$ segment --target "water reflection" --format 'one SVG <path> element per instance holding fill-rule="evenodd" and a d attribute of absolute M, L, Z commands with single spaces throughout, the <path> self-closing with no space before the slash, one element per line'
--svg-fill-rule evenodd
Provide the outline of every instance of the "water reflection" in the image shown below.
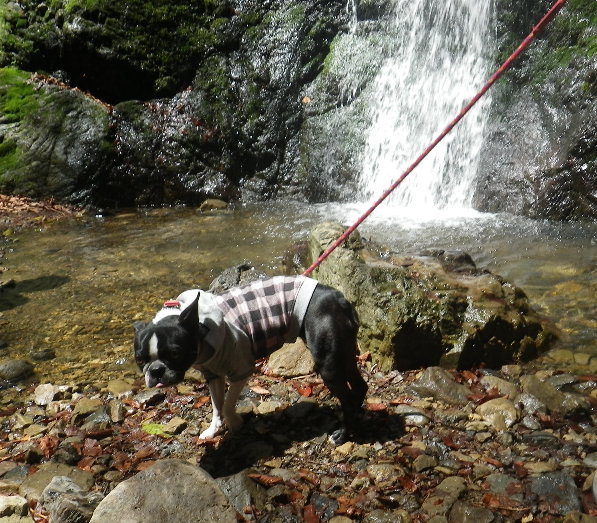
<path fill-rule="evenodd" d="M 136 373 L 131 358 L 132 322 L 138 319 L 149 319 L 164 300 L 190 287 L 207 287 L 213 278 L 229 266 L 248 261 L 269 274 L 281 273 L 284 253 L 294 242 L 304 239 L 313 225 L 327 219 L 349 224 L 361 209 L 344 205 L 309 205 L 290 202 L 271 202 L 244 206 L 221 212 L 202 214 L 188 208 L 132 212 L 108 218 L 53 226 L 49 229 L 22 234 L 16 248 L 4 261 L 10 270 L 6 275 L 16 281 L 16 286 L 0 295 L 0 342 L 7 344 L 2 356 L 27 358 L 32 350 L 53 349 L 57 355 L 53 361 L 35 363 L 39 381 L 106 380 Z M 433 217 L 426 222 L 409 222 L 407 218 L 385 213 L 373 215 L 362 227 L 361 234 L 378 240 L 401 252 L 416 252 L 429 247 L 467 250 L 479 266 L 484 266 L 512 281 L 524 289 L 537 309 L 554 321 L 563 332 L 562 346 L 596 354 L 595 334 L 597 326 L 594 307 L 597 241 L 595 225 L 555 224 L 505 216 L 498 217 L 485 215 Z"/>

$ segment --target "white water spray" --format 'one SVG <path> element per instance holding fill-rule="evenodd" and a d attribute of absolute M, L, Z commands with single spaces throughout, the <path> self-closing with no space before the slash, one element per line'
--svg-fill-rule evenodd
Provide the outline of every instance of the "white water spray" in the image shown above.
<path fill-rule="evenodd" d="M 390 29 L 396 41 L 395 50 L 385 61 L 375 80 L 371 125 L 367 132 L 367 144 L 362 157 L 361 200 L 376 199 L 406 169 L 457 114 L 489 77 L 490 69 L 488 61 L 493 45 L 493 0 L 394 0 L 393 25 Z M 456 212 L 470 208 L 473 188 L 490 100 L 487 94 L 386 201 L 392 212 L 425 214 L 439 210 Z"/>

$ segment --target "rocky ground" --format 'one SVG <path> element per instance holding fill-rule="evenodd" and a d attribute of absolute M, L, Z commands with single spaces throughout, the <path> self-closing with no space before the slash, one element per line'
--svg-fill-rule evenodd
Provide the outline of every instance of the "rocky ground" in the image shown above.
<path fill-rule="evenodd" d="M 273 359 L 251 379 L 238 405 L 246 421 L 240 432 L 204 441 L 197 437 L 210 421 L 211 410 L 207 387 L 199 375 L 191 372 L 178 387 L 149 390 L 129 375 L 114 381 L 43 383 L 19 380 L 32 374 L 31 364 L 17 359 L 0 365 L 0 379 L 17 383 L 19 401 L 11 389 L 0 392 L 0 522 L 34 521 L 108 521 L 110 494 L 118 485 L 120 500 L 134 499 L 120 490 L 129 485 L 137 493 L 159 485 L 161 489 L 155 500 L 145 499 L 146 511 L 141 520 L 156 521 L 153 502 L 162 500 L 172 521 L 210 521 L 204 501 L 193 492 L 191 505 L 176 480 L 179 476 L 214 501 L 224 520 L 271 522 L 319 521 L 416 522 L 597 521 L 597 507 L 592 490 L 597 460 L 594 406 L 597 399 L 597 358 L 558 349 L 528 364 L 454 372 L 435 367 L 405 372 L 382 373 L 364 353 L 359 364 L 370 387 L 360 431 L 351 442 L 335 447 L 327 437 L 337 426 L 337 403 L 304 359 Z M 24 199 L 0 197 L 0 212 L 7 241 L 21 227 L 77 213 L 73 209 Z M 198 475 L 201 468 L 217 479 L 215 485 L 202 476 L 191 480 L 187 464 Z M 152 481 L 140 488 L 129 481 Z"/>
<path fill-rule="evenodd" d="M 192 372 L 177 388 L 145 389 L 140 380 L 116 380 L 102 385 L 67 383 L 29 385 L 20 392 L 29 400 L 18 406 L 0 400 L 0 521 L 9 514 L 26 513 L 22 520 L 64 521 L 64 506 L 56 507 L 56 500 L 72 499 L 82 521 L 88 521 L 100 500 L 120 483 L 172 457 L 197 464 L 217 479 L 240 521 L 284 522 L 301 521 L 327 521 L 408 522 L 597 521 L 597 509 L 591 488 L 597 461 L 597 441 L 593 410 L 597 397 L 596 361 L 588 356 L 561 350 L 531 365 L 454 372 L 435 367 L 415 371 L 380 373 L 364 354 L 359 363 L 370 387 L 360 433 L 351 441 L 335 448 L 327 437 L 336 426 L 337 404 L 315 373 L 292 378 L 294 364 L 274 362 L 252 378 L 238 405 L 246 421 L 240 432 L 204 441 L 197 437 L 209 422 L 211 409 L 206 384 Z M 67 476 L 79 486 L 68 485 L 47 487 L 53 476 Z"/>

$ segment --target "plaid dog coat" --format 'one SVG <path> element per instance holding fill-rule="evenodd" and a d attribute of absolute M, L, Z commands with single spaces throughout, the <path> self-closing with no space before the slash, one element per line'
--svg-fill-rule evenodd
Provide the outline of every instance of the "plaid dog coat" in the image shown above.
<path fill-rule="evenodd" d="M 202 342 L 210 345 L 215 353 L 210 359 L 197 365 L 208 380 L 218 376 L 227 376 L 232 382 L 244 379 L 253 373 L 256 359 L 267 356 L 287 342 L 294 342 L 299 334 L 307 308 L 317 284 L 316 280 L 302 276 L 278 276 L 232 289 L 220 295 L 199 291 L 199 321 L 209 330 Z M 191 292 L 196 296 L 196 291 L 188 291 L 179 297 L 187 301 L 186 295 Z"/>

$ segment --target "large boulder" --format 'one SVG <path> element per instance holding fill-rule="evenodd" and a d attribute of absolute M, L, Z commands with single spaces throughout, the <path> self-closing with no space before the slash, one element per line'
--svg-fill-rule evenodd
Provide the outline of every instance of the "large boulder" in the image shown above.
<path fill-rule="evenodd" d="M 554 334 L 533 311 L 524 292 L 499 276 L 475 267 L 469 256 L 462 252 L 430 251 L 416 255 L 400 255 L 364 242 L 356 231 L 320 265 L 314 275 L 321 282 L 340 289 L 356 307 L 360 320 L 359 342 L 361 351 L 371 351 L 374 360 L 382 370 L 413 368 L 436 365 L 465 368 L 483 364 L 495 368 L 509 362 L 530 359 L 546 348 Z M 345 230 L 338 223 L 326 222 L 312 229 L 309 246 L 310 258 L 314 260 Z"/>
<path fill-rule="evenodd" d="M 236 513 L 213 478 L 203 470 L 186 462 L 172 459 L 159 461 L 154 465 L 133 477 L 117 485 L 100 503 L 94 511 L 91 523 L 102 523 L 108 521 L 124 521 L 132 523 L 148 521 L 167 521 L 171 523 L 197 521 L 237 522 Z"/>

